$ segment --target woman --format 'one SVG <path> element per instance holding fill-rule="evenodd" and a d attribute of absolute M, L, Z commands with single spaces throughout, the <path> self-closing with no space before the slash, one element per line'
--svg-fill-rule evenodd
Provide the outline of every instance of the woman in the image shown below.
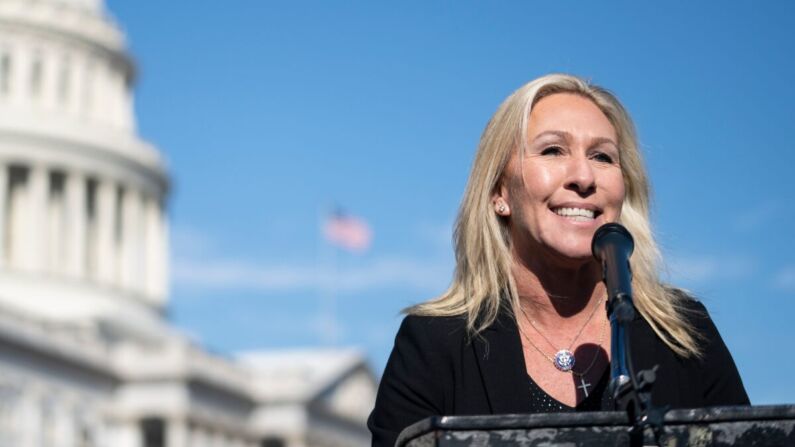
<path fill-rule="evenodd" d="M 397 335 L 368 425 L 373 434 L 373 446 L 392 446 L 402 428 L 431 415 L 488 414 L 613 409 L 608 392 L 610 331 L 604 306 L 606 295 L 599 264 L 591 257 L 591 240 L 596 229 L 606 222 L 621 222 L 633 235 L 637 246 L 632 258 L 634 300 L 638 317 L 631 323 L 632 355 L 636 371 L 660 365 L 652 396 L 653 403 L 677 408 L 749 403 L 732 358 L 702 305 L 678 290 L 664 286 L 657 277 L 658 255 L 648 220 L 649 188 L 630 117 L 615 97 L 607 91 L 570 75 L 548 75 L 533 81 L 514 92 L 499 108 L 483 132 L 456 225 L 455 242 L 457 265 L 453 285 L 439 298 L 410 308 Z"/>

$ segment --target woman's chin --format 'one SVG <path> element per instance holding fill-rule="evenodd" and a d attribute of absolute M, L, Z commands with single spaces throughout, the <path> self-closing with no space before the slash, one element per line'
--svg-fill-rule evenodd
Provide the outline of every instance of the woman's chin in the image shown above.
<path fill-rule="evenodd" d="M 570 263 L 574 265 L 578 265 L 584 263 L 589 262 L 594 260 L 589 243 L 587 247 L 579 244 L 574 246 L 561 246 L 557 247 L 553 246 L 550 247 L 554 257 L 566 263 Z"/>
<path fill-rule="evenodd" d="M 583 263 L 595 262 L 591 251 L 591 242 L 590 238 L 581 237 L 559 238 L 547 238 L 543 237 L 534 240 L 524 241 L 525 243 L 515 243 L 513 248 L 516 256 L 530 262 L 530 264 L 546 264 L 550 267 L 557 266 L 565 268 L 576 268 L 582 266 Z"/>

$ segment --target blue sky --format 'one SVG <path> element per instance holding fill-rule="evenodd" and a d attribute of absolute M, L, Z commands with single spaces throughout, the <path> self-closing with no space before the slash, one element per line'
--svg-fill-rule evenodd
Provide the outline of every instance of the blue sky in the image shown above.
<path fill-rule="evenodd" d="M 170 315 L 176 324 L 212 349 L 226 353 L 249 349 L 300 346 L 358 346 L 365 350 L 378 374 L 386 361 L 403 307 L 439 294 L 448 284 L 453 265 L 449 235 L 479 135 L 498 103 L 524 82 L 550 71 L 582 75 L 616 92 L 635 118 L 654 189 L 653 225 L 668 262 L 667 279 L 695 293 L 706 304 L 733 353 L 753 403 L 795 403 L 795 387 L 787 378 L 795 368 L 793 316 L 795 312 L 795 199 L 793 188 L 795 109 L 795 5 L 791 2 L 667 2 L 666 8 L 651 2 L 310 2 L 109 0 L 109 8 L 126 32 L 140 71 L 135 99 L 140 133 L 165 153 L 174 182 L 171 202 L 173 279 Z M 335 251 L 322 242 L 319 229 L 324 212 L 335 204 L 368 221 L 375 234 L 372 248 L 362 256 Z"/>

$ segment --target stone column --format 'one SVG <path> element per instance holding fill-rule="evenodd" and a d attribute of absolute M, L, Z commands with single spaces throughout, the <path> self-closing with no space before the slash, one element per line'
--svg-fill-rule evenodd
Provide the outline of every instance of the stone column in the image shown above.
<path fill-rule="evenodd" d="M 66 113 L 71 115 L 73 113 L 76 95 L 75 70 L 74 57 L 70 54 L 66 54 L 61 57 L 60 62 L 58 88 L 58 97 L 59 107 Z"/>
<path fill-rule="evenodd" d="M 163 305 L 167 297 L 169 285 L 169 255 L 170 251 L 169 246 L 170 242 L 169 235 L 169 222 L 167 212 L 164 201 L 162 199 L 158 204 L 159 241 L 158 272 L 156 279 L 156 283 L 155 295 Z"/>
<path fill-rule="evenodd" d="M 135 133 L 135 121 L 133 109 L 134 107 L 134 102 L 132 88 L 128 86 L 124 77 L 122 77 L 122 87 L 123 91 L 121 92 L 122 98 L 122 128 L 132 133 Z"/>
<path fill-rule="evenodd" d="M 26 102 L 24 98 L 28 96 L 28 80 L 26 75 L 29 68 L 29 49 L 18 45 L 12 45 L 9 52 L 11 56 L 10 85 L 9 96 L 9 101 L 15 105 L 19 105 Z"/>
<path fill-rule="evenodd" d="M 202 437 L 202 429 L 198 426 L 192 426 L 189 430 L 189 439 L 191 447 L 204 447 L 204 441 Z"/>
<path fill-rule="evenodd" d="M 8 265 L 15 269 L 22 269 L 24 260 L 22 255 L 29 249 L 26 247 L 27 219 L 27 210 L 26 206 L 28 194 L 28 178 L 26 174 L 23 178 L 18 169 L 9 167 L 8 171 L 10 180 L 9 185 L 7 215 L 6 221 L 8 227 L 7 234 L 9 236 L 5 239 Z"/>
<path fill-rule="evenodd" d="M 83 63 L 83 58 L 76 54 L 74 54 L 69 58 L 71 78 L 69 88 L 70 94 L 66 109 L 68 114 L 71 116 L 79 116 L 82 90 L 81 92 L 81 85 L 84 75 L 85 66 Z"/>
<path fill-rule="evenodd" d="M 212 437 L 212 445 L 215 447 L 226 447 L 226 445 L 223 432 L 217 431 L 216 430 Z"/>
<path fill-rule="evenodd" d="M 86 178 L 80 172 L 69 172 L 65 181 L 65 189 L 67 217 L 66 239 L 67 264 L 66 268 L 67 274 L 75 278 L 85 277 L 86 259 L 86 242 L 87 230 L 86 226 L 87 216 L 86 193 Z"/>
<path fill-rule="evenodd" d="M 163 216 L 159 197 L 149 197 L 144 200 L 145 235 L 145 277 L 146 285 L 145 294 L 157 304 L 161 304 L 165 296 L 165 289 L 163 285 L 165 278 L 165 264 L 164 253 L 167 253 L 167 248 L 164 248 L 165 241 L 164 238 Z"/>
<path fill-rule="evenodd" d="M 40 403 L 38 397 L 35 393 L 28 392 L 24 393 L 20 402 L 19 420 L 20 426 L 19 447 L 38 447 L 40 439 L 41 425 L 41 412 Z"/>
<path fill-rule="evenodd" d="M 26 203 L 27 210 L 26 229 L 23 236 L 25 240 L 24 245 L 27 249 L 24 253 L 20 253 L 23 270 L 37 272 L 42 270 L 45 264 L 47 252 L 46 239 L 46 212 L 48 189 L 48 171 L 43 165 L 35 164 L 30 167 L 28 178 L 28 191 Z"/>
<path fill-rule="evenodd" d="M 166 431 L 166 438 L 165 447 L 189 447 L 188 442 L 188 426 L 185 420 L 181 418 L 174 418 L 167 420 Z"/>
<path fill-rule="evenodd" d="M 6 163 L 0 161 L 0 267 L 4 267 L 8 260 L 8 248 L 6 245 L 6 236 L 9 224 L 8 219 L 9 217 L 7 211 L 9 205 L 8 202 L 8 187 L 9 183 L 8 172 L 8 167 Z"/>
<path fill-rule="evenodd" d="M 129 231 L 128 227 L 130 224 L 130 197 L 130 191 L 126 186 L 122 191 L 119 197 L 119 207 L 118 216 L 120 219 L 119 227 L 120 229 L 118 249 L 118 265 L 117 269 L 118 275 L 118 284 L 123 285 L 126 279 L 127 273 L 129 269 Z"/>
<path fill-rule="evenodd" d="M 92 116 L 94 121 L 107 125 L 112 125 L 112 120 L 110 104 L 112 93 L 109 88 L 109 71 L 107 63 L 103 58 L 96 61 L 94 79 L 95 86 L 94 105 Z"/>
<path fill-rule="evenodd" d="M 56 400 L 53 409 L 52 422 L 54 426 L 52 433 L 58 447 L 74 447 L 75 436 L 73 412 L 71 410 L 62 400 Z"/>
<path fill-rule="evenodd" d="M 99 281 L 106 284 L 118 284 L 117 265 L 118 254 L 116 240 L 117 212 L 117 185 L 109 179 L 102 179 L 98 182 L 96 194 L 97 242 L 96 276 Z"/>
<path fill-rule="evenodd" d="M 96 64 L 90 55 L 88 55 L 82 66 L 80 82 L 80 87 L 77 99 L 79 106 L 79 114 L 86 120 L 92 120 L 97 94 L 94 80 L 96 79 Z"/>
<path fill-rule="evenodd" d="M 67 216 L 64 177 L 50 173 L 48 177 L 47 193 L 45 203 L 45 256 L 43 270 L 49 273 L 56 274 L 65 274 L 68 260 L 66 251 L 67 241 Z"/>
<path fill-rule="evenodd" d="M 155 210 L 155 200 L 150 196 L 144 196 L 143 203 L 143 216 L 144 268 L 144 293 L 146 297 L 150 299 L 154 297 L 154 280 L 156 276 L 157 265 L 157 260 L 155 256 L 157 252 L 157 238 L 158 240 Z"/>
<path fill-rule="evenodd" d="M 56 53 L 44 49 L 41 54 L 42 71 L 41 90 L 41 101 L 45 108 L 50 109 L 56 108 L 58 104 L 57 95 L 57 91 L 59 68 L 59 63 Z"/>
<path fill-rule="evenodd" d="M 11 63 L 13 63 L 11 50 L 7 47 L 0 50 L 0 97 L 4 102 L 9 100 L 10 91 L 12 87 L 11 80 L 11 70 L 12 68 Z"/>
<path fill-rule="evenodd" d="M 143 444 L 143 440 L 141 430 L 136 420 L 130 419 L 126 419 L 119 422 L 119 423 L 115 430 L 115 435 L 111 445 L 115 447 L 141 447 Z"/>
<path fill-rule="evenodd" d="M 123 123 L 122 100 L 123 80 L 120 71 L 112 64 L 108 66 L 107 76 L 108 78 L 108 105 L 109 109 L 107 114 L 111 121 L 111 125 L 115 128 L 123 128 Z"/>
<path fill-rule="evenodd" d="M 138 192 L 128 187 L 124 192 L 122 199 L 121 209 L 122 229 L 121 237 L 122 241 L 121 250 L 121 284 L 123 288 L 130 289 L 136 287 L 141 276 L 142 267 L 141 250 L 141 198 Z"/>

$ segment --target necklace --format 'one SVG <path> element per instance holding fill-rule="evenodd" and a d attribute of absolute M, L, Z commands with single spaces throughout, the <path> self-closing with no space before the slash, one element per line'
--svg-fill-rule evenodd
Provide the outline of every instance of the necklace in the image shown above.
<path fill-rule="evenodd" d="M 586 382 L 585 377 L 594 366 L 599 355 L 599 350 L 596 350 L 589 366 L 581 372 L 577 372 L 570 368 L 564 372 L 569 372 L 579 379 L 580 383 L 577 387 L 583 391 L 585 398 L 589 396 L 588 388 L 593 384 Z M 522 337 L 540 354 L 552 362 L 557 367 L 556 359 L 546 354 L 520 330 Z M 597 346 L 601 346 L 603 344 L 607 325 L 605 319 L 602 324 L 602 328 L 600 338 Z M 522 312 L 527 320 L 527 316 L 522 308 Z M 563 371 L 562 369 L 558 368 L 559 370 Z"/>
<path fill-rule="evenodd" d="M 573 353 L 571 350 L 582 333 L 595 314 L 602 300 L 601 298 L 593 308 L 589 316 L 579 331 L 571 342 L 568 348 L 561 349 L 557 351 L 553 359 L 550 359 L 557 369 L 563 372 L 567 372 L 572 370 L 575 364 L 575 358 Z M 528 316 L 523 307 L 519 307 L 525 318 L 528 322 L 536 331 L 540 335 L 555 349 L 555 344 L 550 341 L 539 329 L 535 324 Z M 531 341 L 530 343 L 538 350 L 538 349 Z"/>
<path fill-rule="evenodd" d="M 587 368 L 583 372 L 579 373 L 572 369 L 571 373 L 580 380 L 580 385 L 577 386 L 577 388 L 582 389 L 584 394 L 586 398 L 589 396 L 588 389 L 592 384 L 586 382 L 585 379 L 586 374 L 593 368 L 599 355 L 599 351 L 597 348 L 591 362 Z M 602 329 L 598 345 L 600 348 L 603 343 L 607 325 L 606 322 L 608 320 L 604 320 L 602 324 Z"/>

